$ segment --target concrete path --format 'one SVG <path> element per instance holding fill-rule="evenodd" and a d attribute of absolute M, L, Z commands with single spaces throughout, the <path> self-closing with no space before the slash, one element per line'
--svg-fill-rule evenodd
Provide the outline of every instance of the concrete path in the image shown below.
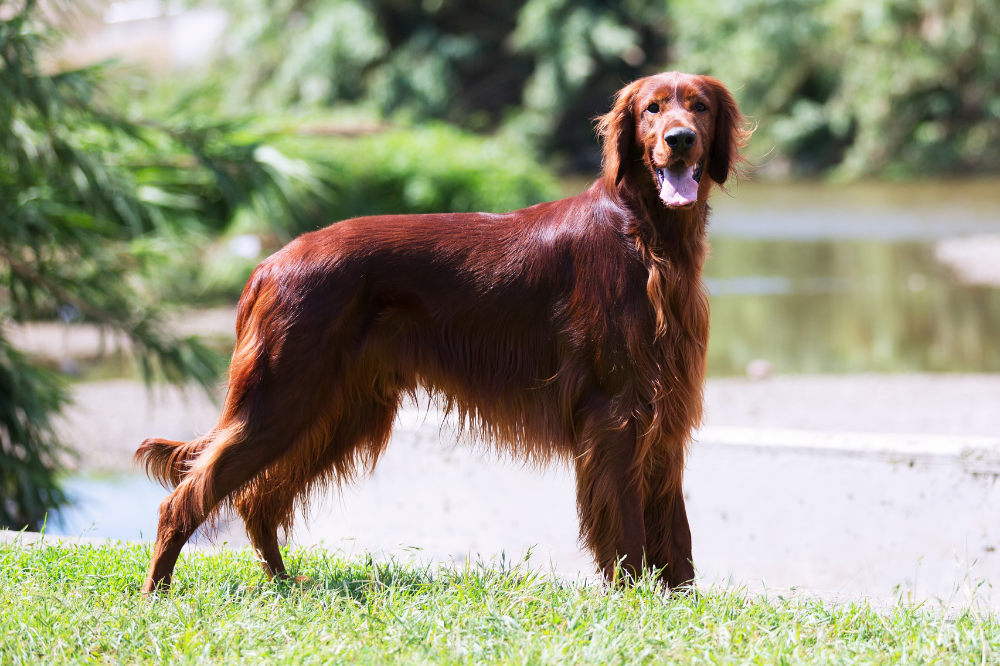
<path fill-rule="evenodd" d="M 703 580 L 784 588 L 797 586 L 846 594 L 946 598 L 977 577 L 1000 583 L 1000 492 L 995 482 L 997 470 L 970 465 L 970 459 L 992 461 L 994 449 L 1000 449 L 1000 375 L 779 376 L 757 382 L 739 379 L 711 379 L 706 388 L 707 420 L 698 442 L 693 445 L 685 482 L 695 547 L 695 561 Z M 454 445 L 453 433 L 431 413 L 410 410 L 401 414 L 391 446 L 373 476 L 359 486 L 318 498 L 292 540 L 297 543 L 440 560 L 489 557 L 501 552 L 516 558 L 533 546 L 533 563 L 569 574 L 594 572 L 588 556 L 577 548 L 573 480 L 567 469 L 532 470 Z M 139 383 L 115 381 L 80 384 L 64 431 L 83 452 L 79 479 L 99 471 L 125 471 L 135 446 L 147 435 L 187 439 L 211 426 L 217 408 L 195 392 L 185 401 L 176 391 L 157 389 L 151 401 Z M 122 511 L 121 492 L 135 495 L 129 512 L 149 512 L 142 534 L 152 534 L 160 490 L 126 484 L 110 491 L 97 477 L 103 493 L 103 517 L 93 535 Z M 232 545 L 245 542 L 236 527 L 226 538 Z"/>

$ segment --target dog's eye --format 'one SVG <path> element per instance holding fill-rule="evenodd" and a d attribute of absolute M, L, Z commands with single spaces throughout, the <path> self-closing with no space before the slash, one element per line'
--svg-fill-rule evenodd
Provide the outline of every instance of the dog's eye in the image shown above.
<path fill-rule="evenodd" d="M 652 103 L 647 107 L 646 111 L 647 111 L 654 114 L 659 112 L 659 105 L 656 103 Z"/>
<path fill-rule="evenodd" d="M 695 111 L 699 113 L 703 113 L 708 110 L 707 106 L 703 103 L 699 102 L 694 107 Z"/>

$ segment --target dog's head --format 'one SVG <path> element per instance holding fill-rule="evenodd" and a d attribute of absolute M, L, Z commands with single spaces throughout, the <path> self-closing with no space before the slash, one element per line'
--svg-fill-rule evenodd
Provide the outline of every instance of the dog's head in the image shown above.
<path fill-rule="evenodd" d="M 702 178 L 706 174 L 720 186 L 739 166 L 741 159 L 739 151 L 750 134 L 744 128 L 744 119 L 733 97 L 721 82 L 711 77 L 670 72 L 638 79 L 618 92 L 613 109 L 599 120 L 598 129 L 603 139 L 603 177 L 612 188 L 628 175 L 639 179 L 648 177 L 663 204 L 669 208 L 692 207 L 699 198 L 707 197 L 709 186 Z"/>

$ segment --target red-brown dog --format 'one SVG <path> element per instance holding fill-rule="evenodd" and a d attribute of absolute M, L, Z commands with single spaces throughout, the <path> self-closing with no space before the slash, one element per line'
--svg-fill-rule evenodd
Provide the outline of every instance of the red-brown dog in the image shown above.
<path fill-rule="evenodd" d="M 227 397 L 217 427 L 190 443 L 147 439 L 135 454 L 152 476 L 177 488 L 161 505 L 156 544 L 144 592 L 169 584 L 180 549 L 198 527 L 224 504 L 236 508 L 270 574 L 285 576 L 276 532 L 289 528 L 297 506 L 320 484 L 353 478 L 372 469 L 387 444 L 400 401 L 423 387 L 456 412 L 473 433 L 525 460 L 565 459 L 575 465 L 581 537 L 609 579 L 619 561 L 630 576 L 645 566 L 658 569 L 664 583 L 672 587 L 692 582 L 691 541 L 682 493 L 686 446 L 701 414 L 710 311 L 700 277 L 706 254 L 707 201 L 713 182 L 721 185 L 738 166 L 745 133 L 738 105 L 719 80 L 667 72 L 638 80 L 619 91 L 613 109 L 599 121 L 604 160 L 602 178 L 581 195 L 504 214 L 439 214 L 356 218 L 301 236 L 259 265 L 241 295 Z"/>

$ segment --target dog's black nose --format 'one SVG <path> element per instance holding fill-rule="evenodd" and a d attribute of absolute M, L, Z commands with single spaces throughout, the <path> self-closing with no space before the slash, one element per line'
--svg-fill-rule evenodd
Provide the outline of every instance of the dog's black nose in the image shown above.
<path fill-rule="evenodd" d="M 696 133 L 691 129 L 684 127 L 675 127 L 667 132 L 664 136 L 667 145 L 674 150 L 682 152 L 691 148 L 694 144 L 696 140 Z"/>

